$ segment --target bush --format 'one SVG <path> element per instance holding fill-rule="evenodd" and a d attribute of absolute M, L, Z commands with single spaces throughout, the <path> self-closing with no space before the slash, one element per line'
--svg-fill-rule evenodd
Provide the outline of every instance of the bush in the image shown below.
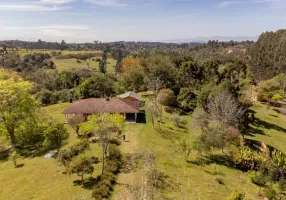
<path fill-rule="evenodd" d="M 265 197 L 269 200 L 273 200 L 276 199 L 277 191 L 276 193 L 275 189 L 272 188 L 274 187 L 269 186 L 265 188 L 263 192 Z"/>
<path fill-rule="evenodd" d="M 114 138 L 110 140 L 110 144 L 114 144 L 118 146 L 122 145 L 121 144 L 121 141 L 118 139 Z"/>
<path fill-rule="evenodd" d="M 217 177 L 215 180 L 216 182 L 222 185 L 226 184 L 224 183 L 224 179 L 220 177 Z"/>
<path fill-rule="evenodd" d="M 196 97 L 195 93 L 193 93 L 190 89 L 186 88 L 181 88 L 178 96 L 177 97 L 177 101 L 179 105 L 179 106 L 182 110 L 187 112 L 192 111 L 196 108 L 197 103 L 196 101 Z"/>
<path fill-rule="evenodd" d="M 237 191 L 233 192 L 235 193 L 232 193 L 228 199 L 229 200 L 244 200 L 245 198 L 245 193 Z"/>
<path fill-rule="evenodd" d="M 266 184 L 266 179 L 264 174 L 259 171 L 258 172 L 252 171 L 248 173 L 248 175 L 250 179 L 252 182 L 253 183 L 261 187 L 261 186 L 265 186 Z"/>
<path fill-rule="evenodd" d="M 113 186 L 116 180 L 115 176 L 119 171 L 122 165 L 122 157 L 121 153 L 119 149 L 116 144 L 111 144 L 109 147 L 109 156 L 107 160 L 106 161 L 106 166 L 103 175 L 99 176 L 99 180 L 97 184 L 94 187 L 92 191 L 92 197 L 95 199 L 108 199 L 111 193 L 112 189 Z"/>
<path fill-rule="evenodd" d="M 72 159 L 74 157 L 82 153 L 86 150 L 89 149 L 89 141 L 87 140 L 80 140 L 74 145 L 68 149 L 63 150 L 59 152 L 57 159 L 57 161 L 61 163 L 63 166 L 67 166 L 68 164 Z"/>

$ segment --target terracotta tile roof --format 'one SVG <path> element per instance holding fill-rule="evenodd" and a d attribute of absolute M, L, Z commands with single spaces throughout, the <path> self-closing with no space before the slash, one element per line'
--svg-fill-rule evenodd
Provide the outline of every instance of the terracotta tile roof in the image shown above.
<path fill-rule="evenodd" d="M 89 99 L 81 100 L 74 103 L 63 111 L 62 114 L 85 114 L 106 113 L 138 113 L 139 111 L 139 102 L 135 101 L 131 101 L 120 99 L 115 99 L 95 98 L 91 98 Z"/>
<path fill-rule="evenodd" d="M 130 91 L 130 92 L 125 93 L 119 96 L 121 99 L 128 98 L 126 97 L 131 97 L 135 99 L 140 100 L 140 95 L 134 92 Z"/>

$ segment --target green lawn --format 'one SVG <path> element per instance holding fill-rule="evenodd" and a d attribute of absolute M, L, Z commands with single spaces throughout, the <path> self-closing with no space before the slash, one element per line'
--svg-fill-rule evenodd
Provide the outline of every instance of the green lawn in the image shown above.
<path fill-rule="evenodd" d="M 215 200 L 226 199 L 233 191 L 238 190 L 242 191 L 246 193 L 246 199 L 251 200 L 259 199 L 258 194 L 259 188 L 250 182 L 246 173 L 221 165 L 210 164 L 206 165 L 201 169 L 196 163 L 196 152 L 193 152 L 189 158 L 189 163 L 185 162 L 183 156 L 178 150 L 178 144 L 182 139 L 186 138 L 192 141 L 199 134 L 192 127 L 192 122 L 191 117 L 187 116 L 182 117 L 189 122 L 185 127 L 178 128 L 169 120 L 170 114 L 164 112 L 163 117 L 163 123 L 161 127 L 156 122 L 156 127 L 154 131 L 147 115 L 147 124 L 126 124 L 124 133 L 128 142 L 123 142 L 120 147 L 123 152 L 128 153 L 133 153 L 141 149 L 153 150 L 155 152 L 158 170 L 168 176 L 168 182 L 174 187 L 162 191 L 162 195 L 171 199 L 184 199 L 186 194 L 186 199 L 191 200 L 199 199 L 204 200 Z M 21 168 L 14 168 L 12 161 L 4 161 L 0 162 L 0 180 L 1 184 L 0 193 L 0 199 L 10 200 L 27 199 L 43 200 L 54 199 L 79 199 L 83 196 L 90 197 L 90 190 L 84 189 L 80 186 L 75 186 L 73 181 L 78 180 L 78 176 L 70 176 L 62 174 L 63 168 L 57 164 L 54 159 L 44 159 L 42 156 L 34 158 L 21 158 L 18 163 L 25 165 Z M 286 140 L 284 129 L 286 127 L 284 124 L 285 117 L 271 110 L 267 116 L 264 116 L 264 105 L 258 104 L 252 108 L 256 112 L 255 117 L 257 118 L 250 131 L 254 135 L 245 137 L 248 139 L 262 141 L 270 145 L 285 151 L 285 147 L 282 142 Z M 113 193 L 112 199 L 119 200 L 124 196 L 126 191 L 124 185 L 129 184 L 136 184 L 140 179 L 140 173 L 130 174 L 119 174 L 118 178 L 118 182 Z M 60 121 L 64 120 L 64 116 L 60 114 L 69 104 L 65 103 L 51 106 L 44 108 L 48 114 Z M 99 144 L 92 144 L 91 149 L 87 154 L 101 157 Z M 69 144 L 77 140 L 77 139 L 74 131 L 67 125 L 70 135 Z M 96 169 L 93 175 L 94 178 L 100 173 L 100 165 L 95 165 Z M 225 184 L 221 185 L 215 179 L 218 177 L 222 178 Z M 258 134 L 263 132 L 267 135 Z M 216 175 L 214 173 L 216 167 Z"/>
<path fill-rule="evenodd" d="M 215 164 L 205 165 L 202 170 L 194 161 L 196 161 L 196 152 L 193 152 L 190 157 L 188 163 L 185 162 L 182 154 L 178 150 L 178 143 L 186 138 L 192 141 L 199 134 L 191 128 L 191 118 L 187 116 L 183 117 L 189 122 L 187 126 L 182 128 L 177 128 L 169 119 L 169 114 L 164 112 L 163 124 L 160 128 L 159 123 L 156 124 L 155 130 L 153 130 L 149 119 L 147 117 L 147 124 L 137 124 L 132 126 L 130 134 L 136 135 L 136 141 L 129 141 L 129 146 L 134 142 L 137 150 L 142 149 L 146 149 L 154 151 L 156 156 L 159 171 L 162 172 L 169 177 L 168 182 L 174 186 L 163 191 L 163 196 L 173 199 L 184 199 L 186 194 L 188 200 L 204 199 L 207 200 L 215 200 L 226 199 L 230 194 L 236 190 L 244 191 L 248 200 L 254 200 L 258 199 L 257 193 L 258 195 L 259 188 L 250 182 L 246 173 L 220 165 L 215 166 Z M 131 174 L 136 177 L 131 177 L 127 175 L 122 175 L 118 181 L 122 184 L 129 184 L 132 180 L 135 184 L 141 181 L 139 174 Z M 114 197 L 116 200 L 123 196 L 122 193 L 126 192 L 122 186 L 117 186 Z M 221 185 L 214 180 L 218 177 L 224 179 L 225 184 Z M 217 172 L 214 176 L 215 167 Z"/>
<path fill-rule="evenodd" d="M 72 199 L 76 200 L 85 197 L 88 199 L 90 198 L 90 190 L 84 189 L 80 186 L 75 186 L 72 181 L 79 180 L 79 177 L 75 175 L 70 176 L 63 174 L 64 170 L 54 159 L 44 159 L 43 156 L 30 158 L 20 158 L 17 164 L 24 164 L 24 166 L 20 168 L 14 168 L 12 160 L 0 162 L 0 180 L 1 184 L 0 191 L 0 199 L 11 200 L 29 200 L 33 199 L 38 200 L 50 200 L 48 199 L 63 200 Z M 60 113 L 70 104 L 64 103 L 43 108 L 48 114 L 60 122 L 64 122 L 64 116 Z M 91 144 L 91 149 L 87 153 L 88 155 L 97 156 L 101 155 L 101 150 L 99 144 Z M 73 143 L 77 140 L 76 133 L 67 124 L 66 127 L 70 134 L 69 143 Z M 97 164 L 93 175 L 95 178 L 100 172 L 100 164 Z M 86 174 L 86 178 L 90 177 Z"/>
<path fill-rule="evenodd" d="M 254 114 L 255 118 L 254 122 L 249 126 L 251 127 L 248 131 L 249 135 L 245 137 L 251 141 L 249 142 L 256 141 L 262 141 L 268 145 L 269 145 L 280 150 L 285 153 L 286 153 L 286 144 L 285 146 L 286 138 L 286 116 L 283 115 L 278 113 L 271 108 L 270 109 L 267 114 L 265 105 L 259 103 L 254 106 L 253 106 L 251 110 L 256 114 Z"/>
<path fill-rule="evenodd" d="M 55 64 L 58 70 L 67 70 L 82 69 L 86 69 L 88 68 L 98 70 L 98 67 L 99 63 L 90 59 L 89 58 L 86 62 L 84 61 L 80 61 L 80 63 L 77 62 L 77 59 L 60 59 L 52 58 L 52 60 Z M 107 72 L 111 73 L 115 73 L 115 69 L 114 67 L 116 64 L 116 60 L 112 59 L 108 59 L 107 62 L 108 62 L 107 67 Z M 89 63 L 89 66 L 86 64 Z"/>
<path fill-rule="evenodd" d="M 55 51 L 58 52 L 62 52 L 62 55 L 73 54 L 78 53 L 76 54 L 83 53 L 99 53 L 102 51 L 90 50 L 87 51 L 83 50 L 77 51 L 63 50 L 65 51 L 54 50 L 38 49 L 28 50 L 28 51 L 25 49 L 18 49 L 18 54 L 19 52 L 20 56 L 23 56 L 27 54 L 34 53 L 45 53 L 52 54 L 50 53 Z M 8 51 L 11 51 L 11 49 L 8 49 Z M 16 51 L 16 49 L 13 50 Z"/>

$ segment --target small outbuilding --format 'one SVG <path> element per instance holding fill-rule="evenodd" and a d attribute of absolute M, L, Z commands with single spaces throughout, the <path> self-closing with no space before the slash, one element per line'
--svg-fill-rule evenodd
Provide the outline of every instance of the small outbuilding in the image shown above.
<path fill-rule="evenodd" d="M 134 92 L 130 91 L 128 92 L 127 92 L 119 96 L 120 100 L 121 99 L 133 101 L 140 101 L 140 95 Z"/>

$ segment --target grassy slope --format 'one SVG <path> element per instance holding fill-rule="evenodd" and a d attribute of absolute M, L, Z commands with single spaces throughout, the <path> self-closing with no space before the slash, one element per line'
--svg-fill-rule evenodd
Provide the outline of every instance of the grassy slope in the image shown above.
<path fill-rule="evenodd" d="M 0 180 L 1 184 L 0 193 L 0 199 L 11 200 L 29 200 L 33 199 L 38 200 L 44 200 L 53 199 L 58 200 L 75 199 L 79 199 L 83 196 L 90 197 L 90 190 L 83 189 L 81 186 L 74 186 L 73 181 L 78 180 L 78 176 L 74 175 L 70 176 L 63 174 L 64 169 L 53 159 L 44 159 L 42 155 L 41 157 L 31 158 L 21 158 L 17 163 L 25 165 L 21 168 L 14 168 L 11 160 L 0 162 Z M 44 108 L 48 114 L 52 116 L 59 121 L 63 122 L 64 118 L 62 114 L 59 114 L 69 105 L 66 103 L 51 106 Z M 91 150 L 87 153 L 90 155 L 96 156 L 100 155 L 100 148 L 98 144 L 91 144 Z M 75 142 L 77 140 L 75 132 L 67 125 L 66 126 L 70 133 L 69 143 Z M 100 172 L 100 165 L 95 165 L 95 170 L 92 176 L 96 177 Z M 85 176 L 89 178 L 89 175 Z"/>
<path fill-rule="evenodd" d="M 56 50 L 50 50 L 40 49 L 28 50 L 28 51 L 25 49 L 19 49 L 18 52 L 21 55 L 19 56 L 23 56 L 30 53 L 45 53 L 52 54 L 50 53 Z M 95 51 L 91 50 L 85 51 L 75 51 L 63 50 L 65 51 L 61 51 L 62 53 L 63 55 L 77 53 L 97 53 L 101 51 Z M 56 51 L 56 52 L 60 52 L 60 51 Z"/>
<path fill-rule="evenodd" d="M 258 199 L 257 194 L 259 190 L 257 186 L 253 185 L 248 179 L 247 174 L 221 165 L 217 165 L 216 168 L 218 175 L 213 175 L 215 165 L 213 164 L 204 166 L 202 170 L 199 168 L 201 167 L 191 161 L 196 161 L 196 154 L 194 151 L 191 155 L 188 163 L 185 162 L 182 154 L 178 152 L 178 142 L 185 138 L 191 139 L 192 141 L 196 134 L 192 129 L 187 130 L 183 128 L 178 129 L 174 124 L 169 121 L 169 114 L 164 113 L 164 123 L 160 129 L 157 122 L 156 130 L 152 130 L 149 118 L 147 120 L 147 124 L 138 124 L 132 133 L 132 134 L 136 134 L 137 149 L 147 149 L 152 150 L 155 152 L 159 170 L 168 176 L 175 189 L 166 189 L 164 196 L 174 199 L 184 199 L 185 193 L 190 200 L 201 198 L 199 199 L 214 200 L 225 199 L 236 189 L 246 192 L 247 199 L 252 200 Z M 135 183 L 139 180 L 141 180 L 139 175 L 135 175 L 135 177 L 128 177 L 128 175 L 124 175 L 125 180 L 119 179 L 119 183 L 128 184 L 132 181 Z M 118 199 L 123 196 L 122 191 L 124 191 L 122 187 L 117 187 L 114 199 Z M 225 185 L 218 184 L 215 180 L 216 177 L 220 177 L 224 179 Z M 189 121 L 188 128 L 192 127 L 190 117 L 185 117 L 185 119 Z M 189 183 L 189 176 L 190 178 L 190 186 Z M 181 184 L 182 186 L 182 193 L 181 190 Z M 177 179 L 179 180 L 177 185 Z"/>
<path fill-rule="evenodd" d="M 98 67 L 99 63 L 91 60 L 89 58 L 86 62 L 82 61 L 80 62 L 82 63 L 78 63 L 76 59 L 60 59 L 52 58 L 52 59 L 56 66 L 58 70 L 65 70 L 82 69 L 89 68 L 93 69 L 98 70 Z M 108 59 L 107 62 L 108 62 L 107 67 L 107 72 L 112 73 L 116 72 L 114 67 L 116 64 L 116 60 L 110 59 Z M 88 68 L 87 63 L 89 63 L 89 67 Z"/>
<path fill-rule="evenodd" d="M 255 113 L 255 118 L 254 123 L 250 125 L 251 127 L 252 128 L 248 131 L 249 135 L 245 138 L 256 141 L 262 141 L 271 146 L 275 148 L 277 148 L 285 153 L 286 153 L 286 148 L 285 144 L 286 140 L 286 116 L 279 114 L 275 111 L 272 109 L 269 110 L 267 114 L 265 105 L 260 104 L 256 104 L 256 105 L 252 107 L 252 111 L 256 112 Z"/>
<path fill-rule="evenodd" d="M 98 62 L 93 61 L 90 59 L 89 58 L 86 62 L 82 61 L 79 63 L 76 62 L 76 59 L 57 59 L 54 57 L 53 56 L 52 60 L 56 65 L 57 69 L 61 71 L 62 70 L 66 70 L 81 69 L 88 68 L 87 63 L 89 63 L 89 68 L 93 69 L 98 70 Z M 42 49 L 30 50 L 26 51 L 26 49 L 19 49 L 18 52 L 21 57 L 27 54 L 34 53 L 46 53 L 50 54 L 55 50 L 48 50 Z M 115 68 L 114 67 L 116 64 L 116 60 L 115 60 L 111 58 L 107 59 L 108 64 L 107 65 L 107 72 L 109 73 L 113 73 L 115 72 Z M 90 53 L 98 53 L 101 51 L 91 51 L 93 50 L 85 51 L 75 51 L 63 50 L 65 51 L 61 51 L 63 55 L 71 54 Z"/>
<path fill-rule="evenodd" d="M 177 128 L 173 123 L 169 121 L 169 114 L 164 113 L 163 124 L 160 130 L 157 122 L 156 126 L 156 130 L 152 130 L 150 121 L 147 117 L 147 124 L 127 124 L 125 133 L 129 142 L 124 142 L 121 147 L 122 151 L 132 153 L 141 148 L 147 148 L 155 152 L 159 170 L 169 176 L 172 181 L 174 186 L 174 190 L 167 190 L 164 195 L 173 199 L 183 199 L 185 194 L 187 194 L 187 199 L 197 199 L 199 198 L 208 200 L 225 199 L 236 189 L 244 191 L 248 200 L 252 200 L 259 199 L 257 195 L 259 189 L 248 180 L 247 174 L 226 167 L 222 165 L 216 165 L 217 175 L 213 175 L 215 164 L 205 165 L 201 171 L 199 166 L 194 163 L 196 159 L 196 152 L 192 153 L 189 159 L 189 163 L 184 162 L 183 155 L 177 151 L 178 142 L 185 138 L 192 140 L 197 134 L 191 127 L 191 118 L 186 116 L 185 119 L 189 121 L 188 125 L 184 128 Z M 62 174 L 63 170 L 53 159 L 43 159 L 43 157 L 31 158 L 20 159 L 19 162 L 25 164 L 22 168 L 15 169 L 11 161 L 6 161 L 0 162 L 0 180 L 1 184 L 0 193 L 0 199 L 56 199 L 77 199 L 83 195 L 89 196 L 91 191 L 83 189 L 79 186 L 74 186 L 73 181 L 78 180 L 78 176 L 69 176 Z M 285 117 L 272 111 L 270 111 L 268 116 L 264 117 L 264 108 L 261 104 L 252 108 L 256 112 L 256 117 L 263 121 L 276 125 L 274 129 L 267 130 L 265 126 L 258 127 L 259 123 L 255 123 L 255 128 L 267 132 L 270 136 L 255 134 L 252 136 L 247 136 L 248 139 L 260 140 L 286 151 L 282 144 L 286 139 L 285 134 L 282 129 L 276 130 L 278 126 L 285 127 L 284 123 Z M 60 121 L 63 121 L 63 116 L 59 113 L 69 105 L 65 103 L 51 106 L 45 108 L 49 114 Z M 120 174 L 117 181 L 122 184 L 132 184 L 140 180 L 138 174 Z M 117 185 L 112 199 L 118 199 L 123 197 L 124 186 Z M 100 148 L 97 144 L 93 144 L 91 151 L 87 154 L 94 155 L 100 155 Z M 76 140 L 75 134 L 71 128 L 67 126 L 71 134 L 70 143 Z M 225 185 L 218 184 L 215 180 L 216 176 L 224 179 Z M 95 165 L 96 169 L 93 175 L 95 177 L 100 172 L 100 165 Z M 180 185 L 182 185 L 182 194 L 180 191 Z M 179 176 L 179 184 L 176 183 Z M 190 187 L 188 182 L 190 176 Z"/>

